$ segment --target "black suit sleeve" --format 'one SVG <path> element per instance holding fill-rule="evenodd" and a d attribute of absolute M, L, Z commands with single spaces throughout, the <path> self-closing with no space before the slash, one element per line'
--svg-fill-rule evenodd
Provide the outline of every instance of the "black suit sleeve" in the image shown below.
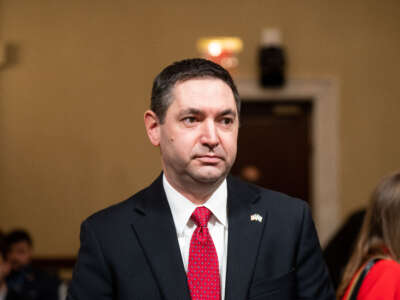
<path fill-rule="evenodd" d="M 81 246 L 79 251 L 78 258 L 74 271 L 72 280 L 68 290 L 67 300 L 81 300 L 85 299 L 107 300 L 112 299 L 112 281 L 111 274 L 102 252 L 101 246 L 92 229 L 91 230 L 90 220 L 86 220 L 81 227 L 81 235 L 80 233 Z"/>
<path fill-rule="evenodd" d="M 297 289 L 298 299 L 334 300 L 335 296 L 329 275 L 323 258 L 314 224 L 310 212 L 308 205 L 304 204 L 302 227 L 298 247 L 296 263 Z"/>

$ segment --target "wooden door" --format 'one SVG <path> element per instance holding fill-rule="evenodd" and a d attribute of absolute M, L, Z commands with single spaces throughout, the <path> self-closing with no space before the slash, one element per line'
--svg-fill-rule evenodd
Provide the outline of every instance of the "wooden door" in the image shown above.
<path fill-rule="evenodd" d="M 232 169 L 232 174 L 266 188 L 279 191 L 302 199 L 311 202 L 311 142 L 310 121 L 312 108 L 311 101 L 303 101 L 271 102 L 265 101 L 242 101 L 242 107 L 239 134 L 237 159 Z"/>

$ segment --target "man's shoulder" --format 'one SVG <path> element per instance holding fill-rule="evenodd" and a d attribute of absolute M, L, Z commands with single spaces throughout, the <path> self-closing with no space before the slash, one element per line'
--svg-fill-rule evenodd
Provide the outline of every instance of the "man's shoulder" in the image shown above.
<path fill-rule="evenodd" d="M 125 222 L 133 217 L 133 212 L 138 202 L 142 200 L 145 196 L 150 186 L 139 191 L 133 195 L 126 199 L 122 201 L 100 210 L 89 216 L 83 223 L 89 223 L 95 226 L 113 226 L 117 225 L 122 222 Z"/>
<path fill-rule="evenodd" d="M 231 176 L 229 178 L 229 185 L 235 189 L 245 191 L 246 194 L 254 194 L 257 201 L 260 205 L 264 206 L 269 209 L 280 210 L 287 212 L 292 209 L 293 210 L 302 210 L 308 206 L 307 202 L 303 200 L 296 197 L 291 196 L 284 193 L 259 186 L 242 180 Z"/>
<path fill-rule="evenodd" d="M 260 214 L 266 219 L 269 225 L 269 233 L 273 232 L 273 236 L 275 236 L 283 241 L 294 239 L 301 233 L 303 226 L 312 223 L 311 212 L 306 202 L 298 198 L 287 195 L 283 193 L 264 188 L 253 184 L 244 182 L 235 178 L 231 183 L 231 192 L 234 193 L 240 194 L 241 201 L 250 201 L 251 209 L 252 212 Z M 282 235 L 284 231 L 287 235 Z"/>

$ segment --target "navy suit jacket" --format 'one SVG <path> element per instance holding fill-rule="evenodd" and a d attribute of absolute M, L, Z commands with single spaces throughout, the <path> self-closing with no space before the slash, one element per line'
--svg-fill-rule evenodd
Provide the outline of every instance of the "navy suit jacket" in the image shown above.
<path fill-rule="evenodd" d="M 146 300 L 190 300 L 190 295 L 173 219 L 162 184 L 162 175 L 148 187 L 125 201 L 96 213 L 83 222 L 81 229 L 81 245 L 77 262 L 69 289 L 67 300 L 133 300 L 137 299 Z M 335 300 L 335 298 L 308 206 L 305 202 L 285 195 L 248 184 L 229 176 L 227 180 L 228 186 L 228 249 L 225 300 L 302 299 Z M 259 214 L 262 218 L 261 222 L 250 219 L 251 214 Z"/>

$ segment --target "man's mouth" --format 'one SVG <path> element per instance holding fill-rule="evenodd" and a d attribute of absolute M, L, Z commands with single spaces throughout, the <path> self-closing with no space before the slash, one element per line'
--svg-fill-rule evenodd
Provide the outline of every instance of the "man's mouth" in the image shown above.
<path fill-rule="evenodd" d="M 199 155 L 195 156 L 196 159 L 203 163 L 208 164 L 216 164 L 220 162 L 220 161 L 224 159 L 220 156 L 211 154 L 206 154 L 208 155 Z"/>

